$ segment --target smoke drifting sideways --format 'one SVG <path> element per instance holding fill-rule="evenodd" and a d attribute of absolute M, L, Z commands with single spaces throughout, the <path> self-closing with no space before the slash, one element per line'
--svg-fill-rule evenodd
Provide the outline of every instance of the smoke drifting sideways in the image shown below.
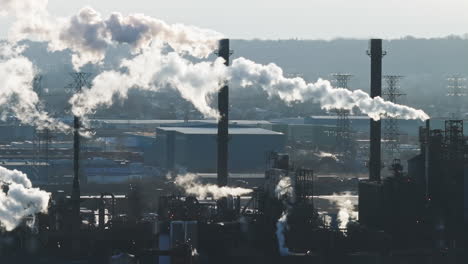
<path fill-rule="evenodd" d="M 175 179 L 175 185 L 183 189 L 186 194 L 195 196 L 199 199 L 206 199 L 207 197 L 211 197 L 215 199 L 219 199 L 223 197 L 234 196 L 240 196 L 248 194 L 254 190 L 250 189 L 237 187 L 225 187 L 227 186 L 220 187 L 216 185 L 210 184 L 204 184 L 200 183 L 199 175 L 193 174 L 186 174 L 184 175 L 178 175 Z"/>
<path fill-rule="evenodd" d="M 76 14 L 70 17 L 62 18 L 52 16 L 47 10 L 47 0 L 14 0 L 24 6 L 36 6 L 36 12 L 29 12 L 30 8 L 24 8 L 24 12 L 11 0 L 0 0 L 7 4 L 0 8 L 0 12 L 15 16 L 16 20 L 9 34 L 9 40 L 14 41 L 25 39 L 30 39 L 48 42 L 49 51 L 58 51 L 68 49 L 73 52 L 72 62 L 76 71 L 88 63 L 99 64 L 105 57 L 106 51 L 111 45 L 126 44 L 132 47 L 135 53 L 140 53 L 141 49 L 147 48 L 153 43 L 167 43 L 172 49 L 180 54 L 187 54 L 199 58 L 206 58 L 217 46 L 217 41 L 223 37 L 220 33 L 210 30 L 179 24 L 168 24 L 161 20 L 141 14 L 133 14 L 126 16 L 116 12 L 105 18 L 98 12 L 90 7 L 84 7 Z"/>
<path fill-rule="evenodd" d="M 210 107 L 209 95 L 217 92 L 219 88 L 219 84 L 224 78 L 226 71 L 222 59 L 218 59 L 213 62 L 204 61 L 197 63 L 193 63 L 174 52 L 164 53 L 161 44 L 155 43 L 146 48 L 138 55 L 131 59 L 125 60 L 121 63 L 120 71 L 106 71 L 96 76 L 92 83 L 92 88 L 84 88 L 82 92 L 74 95 L 70 100 L 72 107 L 72 112 L 76 115 L 82 117 L 94 112 L 100 106 L 108 107 L 114 103 L 115 94 L 120 99 L 126 99 L 130 89 L 137 89 L 155 91 L 163 87 L 171 87 L 177 90 L 181 96 L 192 103 L 201 112 L 206 116 L 213 117 L 218 117 L 218 112 Z"/>
<path fill-rule="evenodd" d="M 88 63 L 98 64 L 104 59 L 107 48 L 112 45 L 125 44 L 133 48 L 135 57 L 122 62 L 120 69 L 112 71 L 106 71 L 97 76 L 93 82 L 93 87 L 70 99 L 74 114 L 82 117 L 92 112 L 99 106 L 109 106 L 113 104 L 113 94 L 125 99 L 130 88 L 156 90 L 163 86 L 171 86 L 180 92 L 181 96 L 188 100 L 206 117 L 219 118 L 219 113 L 210 107 L 210 98 L 217 92 L 222 81 L 229 81 L 232 88 L 258 86 L 262 88 L 271 96 L 278 96 L 287 103 L 298 101 L 303 102 L 309 100 L 320 104 L 323 109 L 329 110 L 337 108 L 351 110 L 356 107 L 371 118 L 378 120 L 383 116 L 425 120 L 429 118 L 423 111 L 385 101 L 381 97 L 372 98 L 362 90 L 350 91 L 346 89 L 332 87 L 329 81 L 320 79 L 314 83 L 308 83 L 302 78 L 285 78 L 281 68 L 274 64 L 262 65 L 244 58 L 235 59 L 230 67 L 224 66 L 221 61 L 193 63 L 184 58 L 184 54 L 199 58 L 205 58 L 217 48 L 221 34 L 211 30 L 178 24 L 169 25 L 163 21 L 141 14 L 123 15 L 119 13 L 112 13 L 107 19 L 90 7 L 83 8 L 76 15 L 66 18 L 56 18 L 47 13 L 47 0 L 0 0 L 4 4 L 0 8 L 0 12 L 16 16 L 16 21 L 9 34 L 10 40 L 33 39 L 47 41 L 51 51 L 70 49 L 73 53 L 72 61 L 76 70 Z M 162 52 L 167 47 L 171 48 L 174 52 Z"/>
<path fill-rule="evenodd" d="M 12 231 L 17 227 L 26 216 L 34 215 L 38 213 L 47 213 L 48 205 L 50 197 L 50 194 L 37 188 L 32 188 L 32 185 L 26 174 L 16 170 L 9 170 L 3 167 L 0 167 L 0 193 L 0 225 L 5 228 L 6 231 Z"/>
<path fill-rule="evenodd" d="M 10 117 L 8 116 L 13 116 L 24 124 L 33 125 L 40 129 L 48 128 L 48 129 L 65 132 L 69 130 L 69 126 L 59 121 L 49 117 L 48 113 L 40 109 L 40 104 L 39 97 L 33 89 L 33 80 L 37 73 L 32 63 L 28 59 L 21 55 L 24 47 L 5 43 L 0 45 L 0 119 L 4 121 Z"/>
<path fill-rule="evenodd" d="M 303 78 L 284 78 L 283 70 L 275 64 L 262 65 L 243 58 L 235 59 L 230 67 L 226 67 L 219 58 L 212 62 L 203 61 L 198 63 L 194 63 L 174 52 L 164 53 L 161 45 L 153 45 L 137 56 L 122 62 L 120 71 L 106 71 L 96 77 L 90 89 L 85 89 L 83 93 L 75 95 L 70 101 L 74 114 L 82 116 L 92 113 L 100 106 L 112 106 L 114 94 L 123 99 L 127 97 L 129 89 L 157 90 L 167 86 L 176 89 L 182 97 L 191 102 L 205 117 L 218 119 L 219 115 L 218 111 L 210 106 L 210 99 L 219 90 L 220 84 L 224 81 L 228 81 L 231 89 L 241 89 L 256 86 L 263 88 L 270 96 L 277 96 L 287 103 L 310 100 L 321 105 L 324 110 L 345 109 L 352 110 L 356 107 L 373 119 L 378 121 L 382 116 L 425 120 L 429 117 L 424 111 L 386 101 L 379 97 L 372 98 L 366 93 L 360 90 L 352 91 L 340 88 L 334 88 L 329 81 L 320 79 L 315 83 L 307 83 Z"/>
<path fill-rule="evenodd" d="M 287 222 L 289 213 L 291 209 L 291 205 L 295 200 L 295 195 L 293 186 L 291 178 L 286 176 L 282 176 L 275 188 L 275 193 L 278 199 L 282 200 L 285 209 L 276 224 L 276 233 L 278 244 L 279 252 L 281 256 L 286 256 L 290 254 L 289 249 L 286 245 L 286 241 L 285 234 L 288 228 Z"/>
<path fill-rule="evenodd" d="M 261 65 L 244 58 L 235 59 L 230 69 L 230 81 L 235 85 L 242 87 L 259 86 L 268 93 L 269 96 L 277 96 L 287 103 L 295 101 L 303 102 L 309 100 L 320 104 L 321 108 L 326 110 L 339 109 L 351 110 L 355 107 L 359 108 L 366 115 L 375 120 L 379 120 L 382 116 L 403 118 L 404 119 L 419 119 L 424 121 L 430 118 L 424 111 L 386 101 L 379 97 L 371 98 L 368 94 L 361 90 L 349 91 L 351 90 L 340 88 L 334 88 L 329 81 L 320 79 L 314 83 L 308 83 L 303 79 L 299 77 L 293 78 L 288 78 L 284 77 L 283 70 L 275 64 Z"/>

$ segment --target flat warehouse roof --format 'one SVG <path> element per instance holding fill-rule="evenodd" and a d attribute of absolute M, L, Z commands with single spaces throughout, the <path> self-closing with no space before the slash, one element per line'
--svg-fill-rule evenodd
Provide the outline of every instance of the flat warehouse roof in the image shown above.
<path fill-rule="evenodd" d="M 208 134 L 217 135 L 217 127 L 210 128 L 200 127 L 162 127 L 158 130 L 167 131 L 173 131 L 184 134 Z M 240 134 L 251 135 L 284 135 L 281 133 L 269 130 L 258 128 L 229 128 L 229 134 L 236 135 L 234 134 L 242 135 Z"/>

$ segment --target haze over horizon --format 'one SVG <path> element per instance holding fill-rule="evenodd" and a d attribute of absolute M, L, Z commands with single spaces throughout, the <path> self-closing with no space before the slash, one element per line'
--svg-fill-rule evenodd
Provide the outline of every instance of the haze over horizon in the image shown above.
<path fill-rule="evenodd" d="M 448 0 L 444 1 L 434 0 L 415 0 L 411 1 L 397 0 L 392 1 L 374 0 L 358 0 L 354 1 L 332 0 L 318 0 L 314 1 L 300 0 L 284 1 L 274 0 L 270 1 L 262 0 L 253 1 L 241 0 L 234 2 L 227 8 L 214 0 L 191 1 L 187 0 L 175 0 L 167 2 L 149 3 L 143 0 L 126 1 L 120 0 L 112 1 L 108 0 L 92 1 L 77 0 L 69 2 L 65 6 L 61 0 L 49 0 L 49 13 L 59 16 L 67 16 L 75 14 L 77 10 L 85 6 L 91 6 L 106 16 L 112 12 L 117 11 L 127 14 L 132 13 L 142 13 L 162 19 L 170 23 L 181 23 L 215 30 L 224 34 L 229 38 L 244 39 L 288 39 L 292 38 L 309 39 L 357 38 L 364 39 L 374 37 L 389 39 L 401 38 L 410 35 L 415 37 L 428 38 L 444 37 L 450 35 L 468 36 L 468 16 L 464 15 L 468 7 L 468 1 L 462 0 Z M 0 16 L 0 38 L 6 38 L 11 20 Z"/>

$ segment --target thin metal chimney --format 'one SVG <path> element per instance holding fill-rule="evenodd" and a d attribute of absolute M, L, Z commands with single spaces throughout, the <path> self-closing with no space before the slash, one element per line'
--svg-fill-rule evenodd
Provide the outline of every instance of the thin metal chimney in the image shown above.
<path fill-rule="evenodd" d="M 430 119 L 428 119 L 427 121 L 426 119 L 425 139 L 425 144 L 426 142 L 425 149 L 425 162 L 424 166 L 425 170 L 425 192 L 426 200 L 428 200 L 429 196 L 429 170 L 430 150 Z"/>
<path fill-rule="evenodd" d="M 225 82 L 220 90 L 218 94 L 218 108 L 220 116 L 218 121 L 217 154 L 217 180 L 218 186 L 226 186 L 228 181 L 228 149 L 229 133 L 228 129 L 229 123 L 229 90 L 227 82 Z M 229 39 L 221 39 L 219 42 L 219 47 L 218 56 L 223 58 L 225 61 L 225 65 L 229 67 L 229 57 L 231 54 L 229 44 Z"/>
<path fill-rule="evenodd" d="M 71 229 L 72 241 L 72 252 L 74 255 L 78 255 L 80 251 L 80 239 L 79 241 L 81 223 L 80 212 L 80 193 L 81 195 L 80 186 L 81 175 L 80 170 L 80 136 L 81 122 L 80 117 L 74 115 L 73 134 L 73 149 L 74 153 L 73 160 L 73 181 L 71 197 L 71 221 L 70 225 Z M 66 87 L 73 89 L 78 93 L 82 91 L 82 87 L 90 87 L 88 80 L 91 74 L 82 72 L 76 72 L 71 74 L 73 82 Z"/>
<path fill-rule="evenodd" d="M 382 57 L 387 54 L 382 50 L 382 39 L 370 39 L 370 49 L 367 54 L 371 57 L 371 81 L 370 94 L 372 98 L 379 96 L 380 98 L 382 95 Z M 380 181 L 381 177 L 380 173 L 381 171 L 381 121 L 374 121 L 372 118 L 370 121 L 370 148 L 369 171 L 369 177 L 371 181 Z"/>
<path fill-rule="evenodd" d="M 80 137 L 79 132 L 81 124 L 80 123 L 80 118 L 74 115 L 74 140 L 73 144 L 74 152 L 73 162 L 74 170 L 72 191 L 71 198 L 71 222 L 72 244 L 72 249 L 73 255 L 78 255 L 80 250 L 79 234 L 80 230 L 81 223 L 80 214 L 80 172 L 79 168 L 80 150 Z"/>

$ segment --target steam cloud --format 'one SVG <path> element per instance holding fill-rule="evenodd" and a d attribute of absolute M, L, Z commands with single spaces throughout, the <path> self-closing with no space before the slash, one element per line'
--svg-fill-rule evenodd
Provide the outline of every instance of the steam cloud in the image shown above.
<path fill-rule="evenodd" d="M 199 176 L 195 174 L 186 174 L 177 176 L 175 180 L 175 184 L 183 189 L 187 193 L 185 194 L 194 195 L 199 199 L 204 199 L 207 197 L 213 197 L 214 199 L 218 199 L 223 197 L 234 196 L 240 196 L 248 194 L 253 190 L 244 188 L 236 187 L 234 188 L 225 186 L 221 187 L 211 184 L 201 184 L 199 180 Z"/>
<path fill-rule="evenodd" d="M 70 101 L 73 106 L 72 110 L 74 114 L 82 117 L 93 112 L 100 106 L 111 106 L 115 95 L 122 99 L 126 98 L 129 90 L 133 88 L 156 91 L 162 87 L 168 86 L 174 88 L 179 91 L 182 97 L 193 103 L 196 108 L 207 116 L 217 116 L 218 112 L 210 107 L 208 95 L 216 92 L 219 88 L 219 84 L 223 79 L 226 70 L 221 59 L 218 59 L 213 62 L 207 62 L 193 63 L 181 57 L 175 52 L 164 54 L 161 46 L 156 43 L 147 48 L 139 55 L 129 60 L 124 60 L 121 65 L 121 71 L 106 71 L 98 75 L 93 81 L 91 89 L 85 88 L 82 93 L 75 94 Z"/>
<path fill-rule="evenodd" d="M 29 38 L 47 41 L 51 51 L 70 49 L 73 53 L 72 62 L 77 70 L 86 63 L 99 63 L 104 59 L 107 48 L 112 45 L 123 44 L 131 45 L 135 53 L 134 58 L 123 61 L 119 70 L 105 71 L 96 77 L 91 88 L 85 90 L 71 99 L 74 114 L 81 116 L 92 113 L 98 106 L 112 106 L 114 94 L 125 100 L 129 89 L 134 88 L 149 90 L 157 90 L 162 87 L 169 86 L 178 90 L 183 97 L 193 103 L 196 108 L 207 117 L 219 118 L 219 113 L 210 107 L 210 98 L 219 88 L 220 82 L 227 80 L 233 88 L 256 86 L 260 87 L 267 92 L 269 96 L 277 96 L 287 103 L 310 100 L 321 105 L 323 109 L 329 110 L 337 108 L 351 110 L 356 107 L 373 119 L 378 120 L 383 116 L 427 120 L 429 116 L 420 110 L 386 101 L 379 97 L 373 98 L 361 90 L 351 91 L 340 88 L 334 88 L 329 81 L 320 79 L 314 83 L 308 83 L 302 78 L 286 78 L 281 68 L 274 64 L 262 65 L 244 58 L 235 59 L 230 67 L 223 66 L 221 59 L 211 62 L 193 63 L 181 56 L 186 54 L 200 58 L 205 58 L 217 48 L 217 41 L 223 36 L 215 31 L 177 24 L 170 25 L 160 20 L 140 14 L 124 15 L 115 12 L 106 18 L 90 7 L 83 8 L 74 16 L 67 18 L 55 18 L 47 13 L 47 0 L 0 0 L 3 5 L 0 9 L 2 13 L 16 16 L 16 22 L 10 33 L 10 39 L 15 40 Z M 174 52 L 164 53 L 165 45 L 169 46 Z"/>
<path fill-rule="evenodd" d="M 334 88 L 329 81 L 319 79 L 316 83 L 307 83 L 301 78 L 285 78 L 282 69 L 274 64 L 260 65 L 244 58 L 234 60 L 232 66 L 226 67 L 220 58 L 212 62 L 193 63 L 174 52 L 163 54 L 161 46 L 154 45 L 135 58 L 128 60 L 124 60 L 121 66 L 122 71 L 108 71 L 97 76 L 91 88 L 86 90 L 81 94 L 75 95 L 70 101 L 73 106 L 73 112 L 81 116 L 91 113 L 99 106 L 112 106 L 113 95 L 117 95 L 121 98 L 126 98 L 129 89 L 134 88 L 149 90 L 157 90 L 162 87 L 168 86 L 176 89 L 180 92 L 181 96 L 189 101 L 202 113 L 207 117 L 218 118 L 219 114 L 216 110 L 210 107 L 210 96 L 217 92 L 223 79 L 230 81 L 231 88 L 238 89 L 254 86 L 262 87 L 271 96 L 278 96 L 286 102 L 311 100 L 320 104 L 323 109 L 329 110 L 338 108 L 351 110 L 356 107 L 373 119 L 378 120 L 383 116 L 425 120 L 429 117 L 424 111 L 386 101 L 379 97 L 372 98 L 366 93 L 360 90 L 352 91 L 340 88 Z"/>
<path fill-rule="evenodd" d="M 276 233 L 280 255 L 285 256 L 289 255 L 289 249 L 286 245 L 285 233 L 288 228 L 287 221 L 289 213 L 291 209 L 291 203 L 293 203 L 295 199 L 295 195 L 293 187 L 291 177 L 283 176 L 280 180 L 275 188 L 275 193 L 278 198 L 282 200 L 286 208 L 278 220 L 276 224 Z"/>
<path fill-rule="evenodd" d="M 32 188 L 32 185 L 26 174 L 16 170 L 9 170 L 3 167 L 0 167 L 0 193 L 0 223 L 7 231 L 11 231 L 19 225 L 24 217 L 38 213 L 46 213 L 47 211 L 50 194 L 37 188 Z"/>
<path fill-rule="evenodd" d="M 415 119 L 426 120 L 430 117 L 421 110 L 420 110 L 386 101 L 379 97 L 371 98 L 368 94 L 361 90 L 349 91 L 351 90 L 340 88 L 334 88 L 329 81 L 320 79 L 315 83 L 308 83 L 303 79 L 299 77 L 293 78 L 288 78 L 284 77 L 283 70 L 275 64 L 261 65 L 244 58 L 235 59 L 230 69 L 230 78 L 233 83 L 242 87 L 255 86 L 259 86 L 271 96 L 277 96 L 286 102 L 300 101 L 302 102 L 310 100 L 321 105 L 322 109 L 330 110 L 333 109 L 342 109 L 351 110 L 356 107 L 373 119 L 378 120 L 384 115 L 391 117 L 397 117 L 405 119 Z"/>
<path fill-rule="evenodd" d="M 36 71 L 31 62 L 25 57 L 20 55 L 24 47 L 18 46 L 14 46 L 10 44 L 0 44 L 0 118 L 5 121 L 11 114 L 24 124 L 32 124 L 40 129 L 47 128 L 53 130 L 66 131 L 69 129 L 67 125 L 52 118 L 45 112 L 39 109 L 39 100 L 38 96 L 33 89 L 33 82 Z"/>
<path fill-rule="evenodd" d="M 346 192 L 346 193 L 339 194 L 335 194 L 331 196 L 327 197 L 330 201 L 331 201 L 337 206 L 339 210 L 337 219 L 339 224 L 339 228 L 342 229 L 346 229 L 348 225 L 349 222 L 352 221 L 358 220 L 358 213 L 356 210 L 355 206 L 351 200 L 350 197 L 350 193 Z"/>
<path fill-rule="evenodd" d="M 17 41 L 23 39 L 30 38 L 48 42 L 50 51 L 70 49 L 73 53 L 72 61 L 76 71 L 88 63 L 100 63 L 105 57 L 106 51 L 111 45 L 120 44 L 129 44 L 136 53 L 155 42 L 168 44 L 173 50 L 181 54 L 188 54 L 200 58 L 206 57 L 217 48 L 217 41 L 222 38 L 221 34 L 214 31 L 180 24 L 168 24 L 161 20 L 140 14 L 133 14 L 126 16 L 120 13 L 114 12 L 108 18 L 103 18 L 101 14 L 90 7 L 84 7 L 77 14 L 67 18 L 56 18 L 47 13 L 47 0 L 1 0 L 0 3 L 5 2 L 4 8 L 0 9 L 3 13 L 15 15 L 17 19 L 10 33 L 10 39 Z M 32 13 L 27 10 L 38 10 Z"/>

